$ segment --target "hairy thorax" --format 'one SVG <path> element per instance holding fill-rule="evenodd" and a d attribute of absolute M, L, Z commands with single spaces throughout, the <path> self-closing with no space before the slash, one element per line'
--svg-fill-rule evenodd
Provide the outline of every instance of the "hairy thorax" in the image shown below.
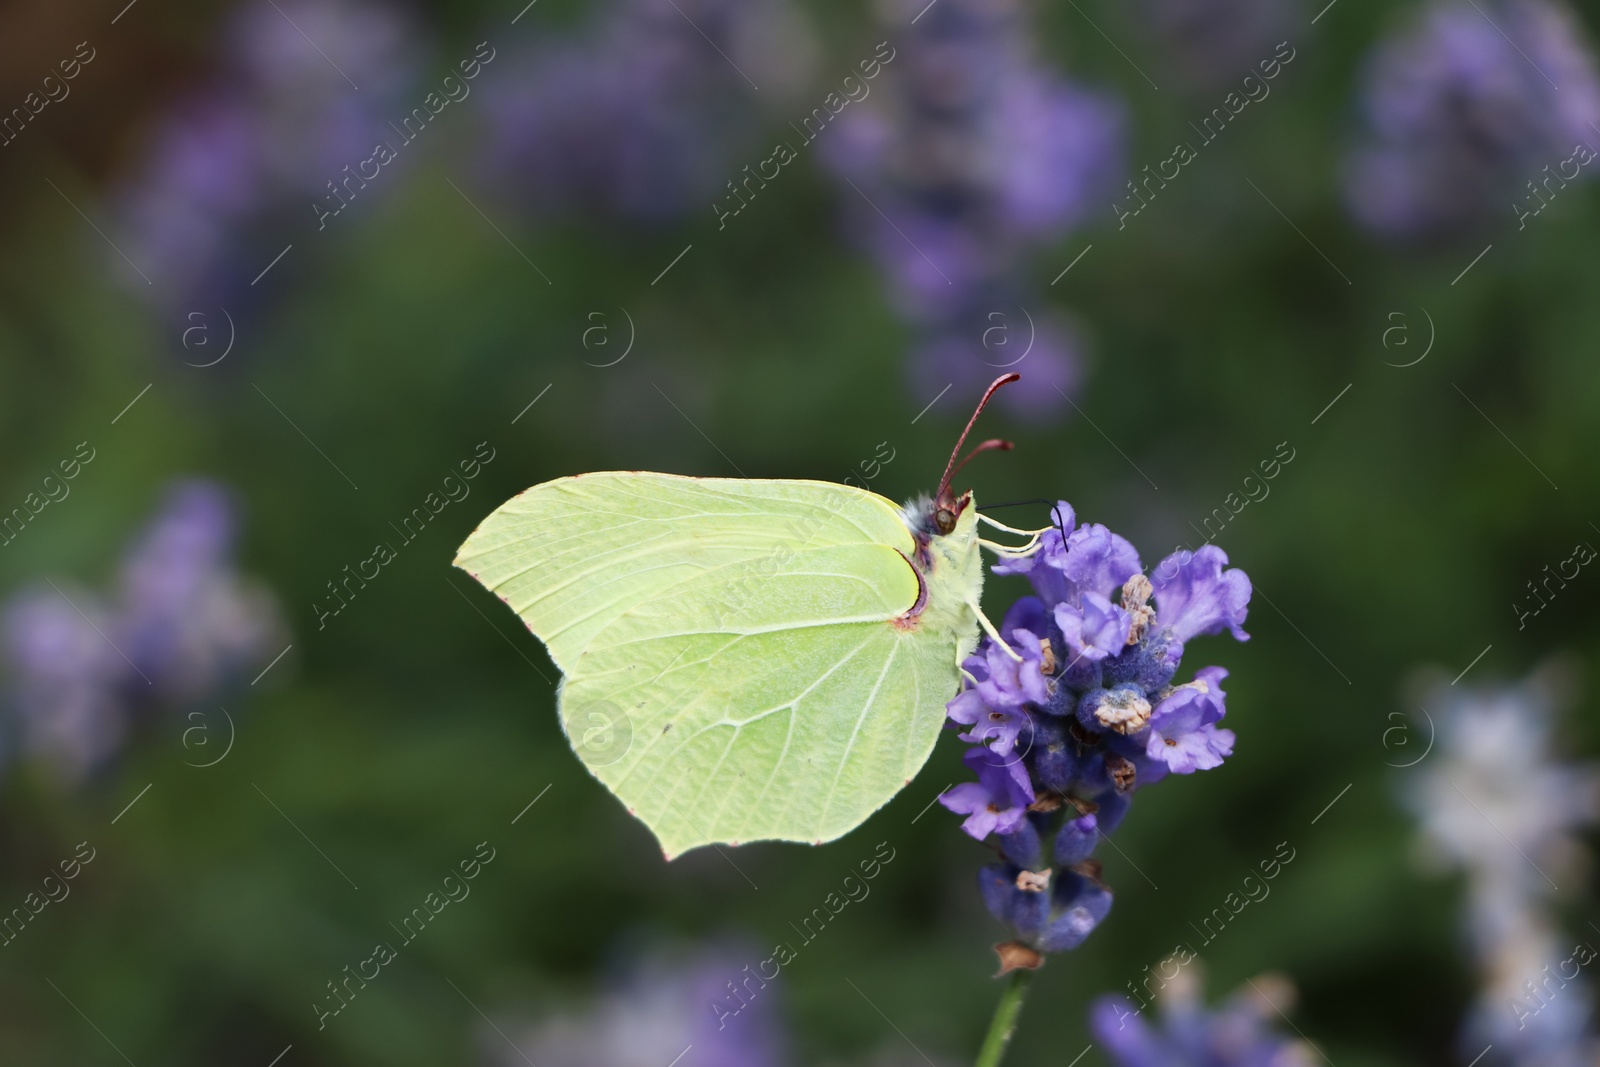
<path fill-rule="evenodd" d="M 916 546 L 908 561 L 919 580 L 919 597 L 911 609 L 894 620 L 896 627 L 908 630 L 931 626 L 957 635 L 957 659 L 964 659 L 976 646 L 979 631 L 975 605 L 979 602 L 983 581 L 983 567 L 979 552 L 976 508 L 969 499 L 949 534 L 940 534 L 932 523 L 932 502 L 923 497 L 908 504 L 902 513 Z"/>

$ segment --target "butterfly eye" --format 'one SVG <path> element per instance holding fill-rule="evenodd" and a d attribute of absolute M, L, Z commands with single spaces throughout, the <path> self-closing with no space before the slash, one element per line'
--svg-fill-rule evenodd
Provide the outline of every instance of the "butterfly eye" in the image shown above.
<path fill-rule="evenodd" d="M 957 520 L 956 512 L 949 507 L 941 506 L 934 511 L 934 523 L 940 535 L 948 535 L 955 529 Z"/>

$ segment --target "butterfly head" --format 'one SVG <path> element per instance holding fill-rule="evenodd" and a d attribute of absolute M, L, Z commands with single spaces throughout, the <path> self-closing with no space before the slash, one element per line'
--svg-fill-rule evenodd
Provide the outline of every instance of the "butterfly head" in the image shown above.
<path fill-rule="evenodd" d="M 925 545 L 934 538 L 951 536 L 962 524 L 971 502 L 971 492 L 952 500 L 944 501 L 924 495 L 920 495 L 908 501 L 902 510 L 903 520 L 920 545 Z"/>
<path fill-rule="evenodd" d="M 930 532 L 946 537 L 956 530 L 963 514 L 971 504 L 972 494 L 968 492 L 957 495 L 951 485 L 952 478 L 975 456 L 988 450 L 1009 450 L 1014 446 L 1011 442 L 999 439 L 984 440 L 957 463 L 957 458 L 974 424 L 991 397 L 1003 386 L 1020 379 L 1020 374 L 1012 373 L 997 378 L 985 391 L 957 442 L 933 500 L 929 502 L 925 521 L 921 525 Z M 913 525 L 914 530 L 919 529 L 919 525 Z"/>

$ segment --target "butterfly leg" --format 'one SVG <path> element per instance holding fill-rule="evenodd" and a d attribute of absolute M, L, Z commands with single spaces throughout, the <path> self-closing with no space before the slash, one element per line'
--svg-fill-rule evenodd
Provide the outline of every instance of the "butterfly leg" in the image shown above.
<path fill-rule="evenodd" d="M 992 640 L 1007 654 L 1015 661 L 1021 662 L 1023 657 L 1018 653 L 1003 639 L 998 631 L 976 603 L 968 600 L 968 605 L 974 612 L 981 626 Z"/>
<path fill-rule="evenodd" d="M 980 538 L 977 540 L 979 545 L 990 550 L 1003 557 L 1024 557 L 1032 554 L 1037 550 L 1040 534 L 1036 533 L 1024 544 L 1020 546 L 1007 546 Z"/>
<path fill-rule="evenodd" d="M 993 519 L 980 511 L 978 515 L 978 521 L 983 522 L 999 530 L 1019 536 L 1031 537 L 1036 538 L 1043 533 L 1056 527 L 1050 526 L 1036 530 L 1025 530 L 1017 529 Z"/>

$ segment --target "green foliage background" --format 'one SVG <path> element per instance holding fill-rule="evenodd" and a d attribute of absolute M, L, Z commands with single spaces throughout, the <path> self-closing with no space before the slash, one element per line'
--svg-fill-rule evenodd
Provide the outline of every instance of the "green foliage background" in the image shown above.
<path fill-rule="evenodd" d="M 888 309 L 877 274 L 838 235 L 836 194 L 807 159 L 721 234 L 709 214 L 654 233 L 581 226 L 502 226 L 554 282 L 547 285 L 453 191 L 466 121 L 426 146 L 394 195 L 295 250 L 271 306 L 241 322 L 235 354 L 202 371 L 109 280 L 103 245 L 44 179 L 90 206 L 139 141 L 145 112 L 202 54 L 221 8 L 200 1 L 130 14 L 129 49 L 182 60 L 174 70 L 120 61 L 27 150 L 0 159 L 0 504 L 10 506 L 81 439 L 100 453 L 73 490 L 0 554 L 0 589 L 45 573 L 101 583 L 167 478 L 193 472 L 228 481 L 248 502 L 242 563 L 286 602 L 295 649 L 235 711 L 237 748 L 212 770 L 185 768 L 180 723 L 162 723 L 105 780 L 73 793 L 23 765 L 0 784 L 0 905 L 11 907 L 84 838 L 100 851 L 71 894 L 0 953 L 0 1060 L 40 1065 L 116 1063 L 55 982 L 138 1064 L 262 1064 L 292 1041 L 296 1064 L 413 1065 L 472 1062 L 480 1019 L 449 981 L 492 1013 L 536 1015 L 590 989 L 607 962 L 658 936 L 709 937 L 731 929 L 775 943 L 882 840 L 898 852 L 875 888 L 785 970 L 780 987 L 805 1063 L 853 1055 L 893 1037 L 852 981 L 923 1048 L 962 1063 L 976 1046 L 998 989 L 974 873 L 987 854 L 928 801 L 962 773 L 953 737 L 905 792 L 859 831 L 830 846 L 750 845 L 735 854 L 757 891 L 713 850 L 671 864 L 570 753 L 552 714 L 552 666 L 507 610 L 447 567 L 455 545 L 497 502 L 550 476 L 607 468 L 840 479 L 886 439 L 897 455 L 872 488 L 902 499 L 934 484 L 971 398 L 950 396 L 919 422 L 901 370 L 908 333 Z M 1042 428 L 987 421 L 1019 447 L 970 469 L 981 501 L 1061 496 L 1160 559 L 1284 440 L 1296 457 L 1218 541 L 1258 584 L 1247 643 L 1195 642 L 1189 665 L 1227 665 L 1238 755 L 1224 767 L 1144 794 L 1103 861 L 1118 898 L 1110 918 L 1081 951 L 1050 961 L 1025 1013 L 1015 1063 L 1067 1063 L 1085 1044 L 1088 1001 L 1138 978 L 1284 840 L 1297 858 L 1202 956 L 1214 996 L 1268 969 L 1286 972 L 1302 991 L 1295 1021 L 1341 1067 L 1445 1062 L 1471 991 L 1453 884 L 1418 874 L 1393 791 L 1408 753 L 1382 747 L 1408 673 L 1423 663 L 1458 672 L 1486 647 L 1469 680 L 1520 675 L 1555 650 L 1598 659 L 1592 573 L 1520 631 L 1509 603 L 1540 569 L 1596 533 L 1600 299 L 1595 190 L 1575 189 L 1452 284 L 1479 246 L 1408 255 L 1373 245 L 1351 227 L 1337 199 L 1337 170 L 1362 51 L 1401 12 L 1344 0 L 1314 26 L 1297 16 L 1297 61 L 1125 231 L 1110 212 L 1037 260 L 1040 291 L 1089 327 L 1094 357 L 1074 415 Z M 1070 5 L 1042 12 L 1040 51 L 1079 77 L 1118 88 L 1131 105 L 1134 168 L 1156 161 L 1215 100 L 1147 86 Z M 454 906 L 321 1035 L 310 1001 L 485 838 L 499 851 L 465 903 Z M 482 477 L 320 632 L 309 604 L 484 439 L 498 451 Z M 615 368 L 588 367 L 579 339 L 591 313 L 626 307 L 638 326 L 635 350 Z M 497 6 L 438 1 L 425 10 L 451 57 L 508 17 Z M 844 63 L 874 31 L 858 4 L 814 4 L 826 58 Z M 1147 70 L 1162 62 L 1134 17 L 1114 3 L 1089 3 L 1084 9 Z M 1598 746 L 1592 694 L 1567 726 L 1574 757 Z M 551 1 L 515 30 L 544 33 L 582 13 Z M 355 491 L 259 395 L 270 395 L 360 487 Z M 267 793 L 361 888 L 353 890 L 267 803 Z M 986 602 L 999 613 L 1020 587 L 996 580 Z M 1088 242 L 1095 248 L 1058 286 L 1047 283 Z M 1410 345 L 1385 348 L 1384 330 L 1404 321 Z M 649 282 L 689 242 L 694 250 L 656 287 Z M 148 782 L 153 789 L 114 827 L 108 822 Z M 114 427 L 109 421 L 148 382 L 154 386 Z M 1574 916 L 1594 915 L 1591 883 Z"/>

